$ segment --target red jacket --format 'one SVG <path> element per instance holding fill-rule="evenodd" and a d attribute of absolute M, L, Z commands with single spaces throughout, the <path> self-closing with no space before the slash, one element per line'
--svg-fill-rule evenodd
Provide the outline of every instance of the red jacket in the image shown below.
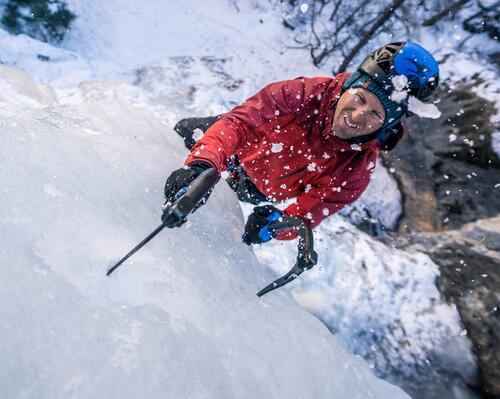
<path fill-rule="evenodd" d="M 357 199 L 367 187 L 375 166 L 378 152 L 377 141 L 373 140 L 358 146 L 349 144 L 332 135 L 332 120 L 335 106 L 341 93 L 343 83 L 350 74 L 344 73 L 332 78 L 323 77 L 307 78 L 302 77 L 270 84 L 243 103 L 221 117 L 194 146 L 185 163 L 202 160 L 212 164 L 219 172 L 227 169 L 227 161 L 232 154 L 236 154 L 243 168 L 259 190 L 274 202 L 296 197 L 296 201 L 285 209 L 286 215 L 306 218 L 313 228 L 324 219 Z M 278 239 L 294 238 L 295 234 L 279 234 Z M 402 137 L 402 127 L 399 126 L 399 136 L 392 146 Z"/>

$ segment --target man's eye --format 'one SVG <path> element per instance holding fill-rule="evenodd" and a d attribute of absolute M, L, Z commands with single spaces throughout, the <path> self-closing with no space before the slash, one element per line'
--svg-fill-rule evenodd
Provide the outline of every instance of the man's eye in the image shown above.
<path fill-rule="evenodd" d="M 377 120 L 382 121 L 383 121 L 381 116 L 378 112 L 374 111 L 373 114 Z"/>
<path fill-rule="evenodd" d="M 362 103 L 363 104 L 365 104 L 366 103 L 363 97 L 359 94 L 357 94 L 357 96 Z"/>

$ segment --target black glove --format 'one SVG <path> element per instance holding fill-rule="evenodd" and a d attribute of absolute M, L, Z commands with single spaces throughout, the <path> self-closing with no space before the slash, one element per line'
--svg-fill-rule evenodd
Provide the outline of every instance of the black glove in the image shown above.
<path fill-rule="evenodd" d="M 255 207 L 253 213 L 249 215 L 249 216 L 245 225 L 245 233 L 243 236 L 243 241 L 248 245 L 253 244 L 261 244 L 270 240 L 263 240 L 259 235 L 260 231 L 269 223 L 268 217 L 274 212 L 278 212 L 281 216 L 282 214 L 278 209 L 273 206 L 269 205 L 264 205 L 266 206 Z"/>
<path fill-rule="evenodd" d="M 165 204 L 164 211 L 162 215 L 162 222 L 167 214 L 166 210 L 169 205 L 174 203 L 183 193 L 182 191 L 188 187 L 190 183 L 204 171 L 212 167 L 210 164 L 202 161 L 195 161 L 171 173 L 166 182 L 164 190 L 165 198 Z M 210 190 L 204 198 L 199 203 L 195 209 L 206 203 L 207 200 L 210 195 L 212 190 Z M 179 224 L 172 227 L 177 227 L 184 223 L 184 220 L 179 222 Z"/>

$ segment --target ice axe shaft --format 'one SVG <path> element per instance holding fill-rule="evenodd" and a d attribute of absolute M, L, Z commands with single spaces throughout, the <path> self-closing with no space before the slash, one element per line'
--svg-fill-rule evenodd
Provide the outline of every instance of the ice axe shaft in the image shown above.
<path fill-rule="evenodd" d="M 108 276 L 115 270 L 131 256 L 140 249 L 155 236 L 164 228 L 166 227 L 163 224 L 158 227 L 149 235 L 135 247 L 127 254 L 117 263 L 112 267 L 110 268 L 106 274 Z"/>
<path fill-rule="evenodd" d="M 217 181 L 218 177 L 218 173 L 213 167 L 202 172 L 188 187 L 184 194 L 166 209 L 167 214 L 162 225 L 159 226 L 142 241 L 128 253 L 118 262 L 107 271 L 106 275 L 108 276 L 129 258 L 166 227 L 175 227 L 179 221 L 184 219 L 195 209 L 197 205 L 213 187 Z"/>

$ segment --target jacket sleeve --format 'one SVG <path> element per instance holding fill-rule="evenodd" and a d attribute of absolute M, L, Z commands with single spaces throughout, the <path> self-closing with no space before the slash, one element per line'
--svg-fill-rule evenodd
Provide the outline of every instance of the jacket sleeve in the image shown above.
<path fill-rule="evenodd" d="M 240 146 L 257 142 L 263 136 L 270 125 L 285 125 L 295 118 L 302 105 L 304 96 L 304 79 L 298 78 L 293 80 L 289 80 L 273 83 L 265 87 L 243 103 L 224 115 L 213 125 L 209 128 L 201 139 L 195 144 L 186 160 L 185 164 L 198 160 L 208 162 L 220 172 L 226 169 L 228 159 Z"/>
<path fill-rule="evenodd" d="M 359 176 L 349 178 L 344 182 L 338 183 L 328 176 L 324 176 L 321 178 L 306 191 L 297 196 L 296 202 L 288 206 L 284 211 L 286 216 L 292 216 L 302 218 L 306 220 L 312 228 L 316 227 L 324 219 L 340 210 L 358 199 L 365 190 L 369 183 L 371 173 L 368 171 Z M 277 234 L 276 238 L 280 240 L 289 240 L 297 237 L 297 232 L 293 231 L 285 231 Z"/>

